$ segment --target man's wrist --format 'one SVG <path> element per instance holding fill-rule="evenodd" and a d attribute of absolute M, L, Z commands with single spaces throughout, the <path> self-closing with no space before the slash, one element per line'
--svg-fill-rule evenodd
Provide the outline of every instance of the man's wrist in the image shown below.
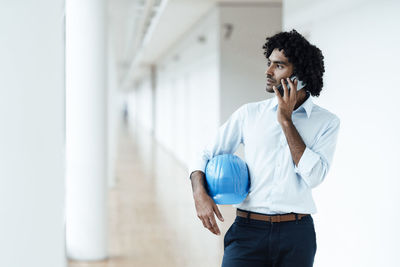
<path fill-rule="evenodd" d="M 193 173 L 192 171 L 190 178 L 192 182 L 193 196 L 196 197 L 200 196 L 203 194 L 207 194 L 206 190 L 205 189 L 205 174 L 201 171 L 194 171 Z"/>
<path fill-rule="evenodd" d="M 203 196 L 205 193 L 207 196 L 207 193 L 205 189 L 203 188 L 205 187 L 198 187 L 197 189 L 193 191 L 193 197 L 196 198 Z"/>
<path fill-rule="evenodd" d="M 284 127 L 289 127 L 293 125 L 293 121 L 290 119 L 284 119 L 280 121 L 281 126 Z"/>

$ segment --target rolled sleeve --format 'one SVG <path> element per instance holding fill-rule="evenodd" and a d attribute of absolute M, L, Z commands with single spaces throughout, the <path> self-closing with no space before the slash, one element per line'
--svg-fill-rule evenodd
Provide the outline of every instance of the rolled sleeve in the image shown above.
<path fill-rule="evenodd" d="M 307 147 L 306 148 L 298 164 L 298 166 L 295 166 L 295 169 L 296 173 L 305 174 L 303 175 L 308 176 L 311 172 L 313 168 L 317 163 L 320 159 L 319 155 L 317 154 Z"/>
<path fill-rule="evenodd" d="M 202 151 L 196 155 L 196 159 L 192 160 L 189 166 L 189 177 L 193 172 L 198 170 L 204 172 L 208 161 L 217 155 L 224 154 L 232 154 L 236 151 L 239 146 L 243 141 L 243 122 L 245 118 L 247 110 L 247 106 L 243 105 L 231 115 L 229 119 L 219 128 L 215 137 L 212 142 L 208 143 Z"/>
<path fill-rule="evenodd" d="M 336 116 L 322 133 L 316 142 L 312 147 L 306 147 L 300 160 L 297 166 L 295 165 L 294 171 L 301 177 L 308 187 L 313 188 L 319 185 L 323 181 L 327 174 L 331 165 L 333 157 L 335 150 L 337 139 L 340 126 L 340 121 Z"/>
<path fill-rule="evenodd" d="M 189 167 L 189 177 L 191 177 L 191 174 L 195 171 L 200 171 L 205 172 L 205 169 L 208 162 L 208 158 L 207 158 L 203 156 L 202 157 L 191 162 L 191 165 Z"/>

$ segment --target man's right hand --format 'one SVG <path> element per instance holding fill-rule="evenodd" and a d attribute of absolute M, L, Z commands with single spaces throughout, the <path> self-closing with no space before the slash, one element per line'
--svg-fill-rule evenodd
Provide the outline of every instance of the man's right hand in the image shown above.
<path fill-rule="evenodd" d="M 205 187 L 205 174 L 201 171 L 196 171 L 191 174 L 191 178 L 193 193 L 194 200 L 195 202 L 195 206 L 198 218 L 202 221 L 204 227 L 210 230 L 213 234 L 219 235 L 220 231 L 216 222 L 214 214 L 215 213 L 219 220 L 223 222 L 224 220 L 217 206 L 211 197 L 207 193 Z"/>
<path fill-rule="evenodd" d="M 204 227 L 208 229 L 213 233 L 217 235 L 220 235 L 220 231 L 215 219 L 214 212 L 218 218 L 222 223 L 224 220 L 217 206 L 213 200 L 207 193 L 203 192 L 200 193 L 196 194 L 194 194 L 195 205 L 197 213 L 198 218 L 202 221 Z"/>

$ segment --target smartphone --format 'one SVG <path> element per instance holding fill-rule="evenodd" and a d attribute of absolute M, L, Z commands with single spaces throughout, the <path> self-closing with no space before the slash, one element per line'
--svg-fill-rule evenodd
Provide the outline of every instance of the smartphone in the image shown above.
<path fill-rule="evenodd" d="M 298 81 L 297 87 L 297 91 L 305 87 L 305 84 L 301 81 L 297 79 L 298 78 L 294 75 L 293 75 L 289 77 L 293 83 L 296 78 Z M 281 83 L 280 82 L 278 86 L 276 86 L 282 97 L 284 94 L 284 92 L 283 87 Z M 284 81 L 286 85 L 287 86 L 289 91 L 290 91 L 290 87 L 286 79 L 284 79 Z"/>

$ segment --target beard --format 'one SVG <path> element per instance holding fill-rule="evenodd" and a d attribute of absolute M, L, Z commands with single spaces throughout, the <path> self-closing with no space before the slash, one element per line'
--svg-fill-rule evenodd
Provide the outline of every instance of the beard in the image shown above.
<path fill-rule="evenodd" d="M 272 84 L 266 84 L 266 88 L 265 86 L 266 90 L 265 88 L 266 92 L 270 93 L 274 93 L 273 86 Z"/>
<path fill-rule="evenodd" d="M 266 87 L 266 91 L 270 93 L 274 93 L 273 87 L 274 85 L 277 86 L 276 80 L 274 79 L 269 75 L 267 75 Z"/>

